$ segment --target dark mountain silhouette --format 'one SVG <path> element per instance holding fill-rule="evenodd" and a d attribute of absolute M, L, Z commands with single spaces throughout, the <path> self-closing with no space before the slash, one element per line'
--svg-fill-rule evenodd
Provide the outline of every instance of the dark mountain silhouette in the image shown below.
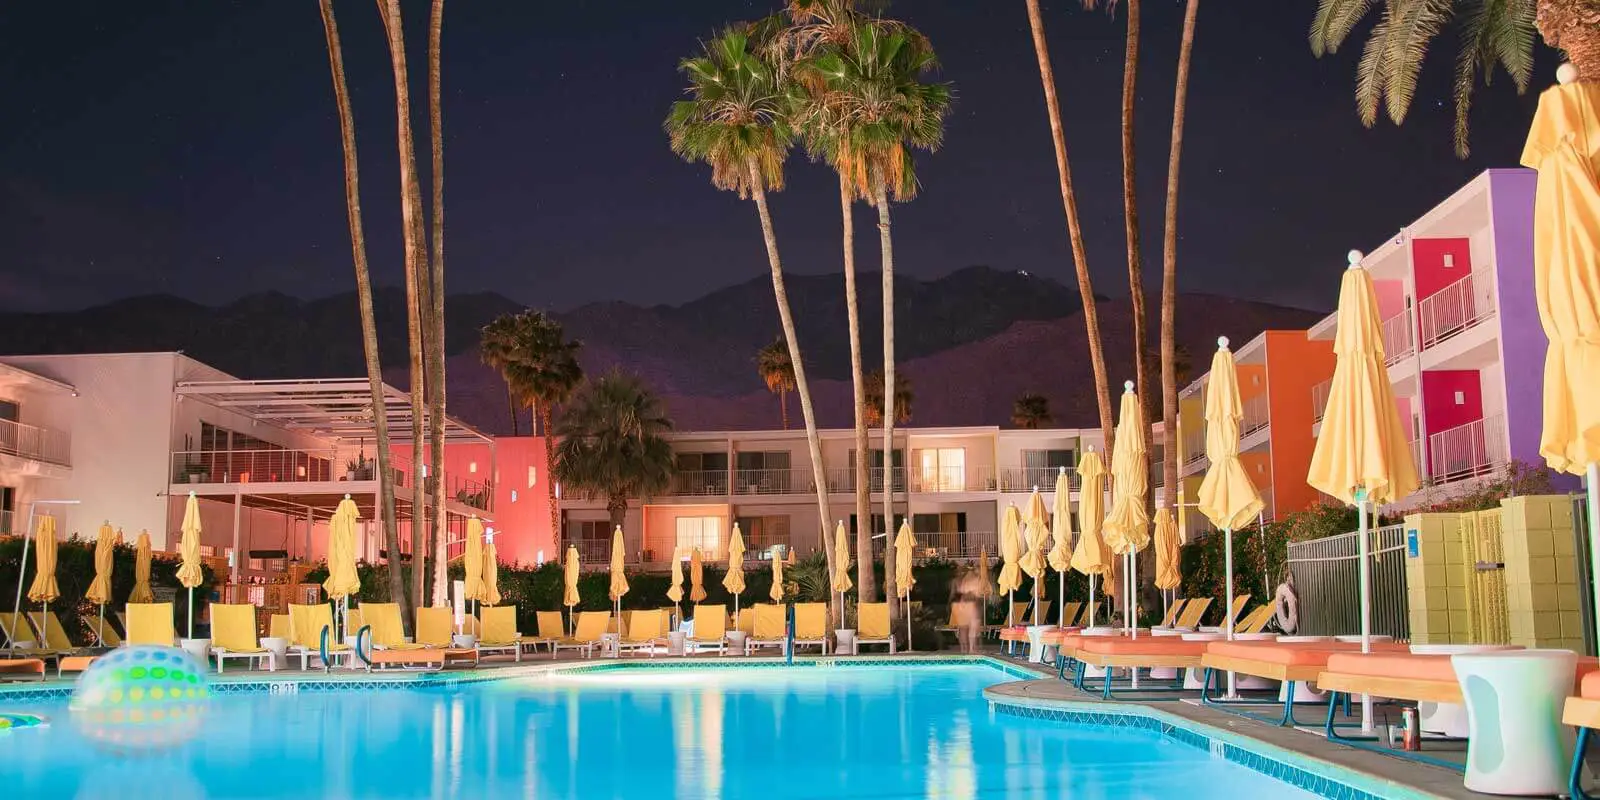
<path fill-rule="evenodd" d="M 897 354 L 914 387 L 913 425 L 1008 424 L 1012 401 L 1026 390 L 1045 393 L 1059 425 L 1098 425 L 1077 289 L 1023 273 L 974 266 L 931 281 L 897 276 Z M 140 297 L 74 312 L 0 314 L 0 352 L 15 354 L 180 350 L 242 378 L 359 376 L 365 373 L 354 293 L 313 300 L 266 292 L 214 308 L 164 294 Z M 589 375 L 617 368 L 638 374 L 665 397 L 674 420 L 681 429 L 741 429 L 778 427 L 778 403 L 755 375 L 754 353 L 780 332 L 769 280 L 762 276 L 678 306 L 643 307 L 617 302 L 591 304 L 555 314 L 584 345 L 581 358 Z M 841 275 L 788 275 L 788 289 L 822 424 L 833 428 L 851 425 L 847 320 Z M 505 391 L 497 375 L 477 361 L 478 330 L 495 316 L 523 307 L 511 299 L 488 292 L 451 296 L 446 305 L 451 411 L 489 431 L 510 431 Z M 1192 355 L 1195 371 L 1204 370 L 1218 334 L 1242 343 L 1265 329 L 1304 328 L 1321 317 L 1319 313 L 1202 294 L 1185 294 L 1179 303 L 1178 340 Z M 386 374 L 395 385 L 406 386 L 404 293 L 393 287 L 376 290 L 375 303 Z M 1101 298 L 1097 301 L 1114 387 L 1127 377 L 1132 354 L 1128 302 Z M 881 293 L 876 272 L 858 276 L 867 368 L 877 367 L 881 351 Z"/>

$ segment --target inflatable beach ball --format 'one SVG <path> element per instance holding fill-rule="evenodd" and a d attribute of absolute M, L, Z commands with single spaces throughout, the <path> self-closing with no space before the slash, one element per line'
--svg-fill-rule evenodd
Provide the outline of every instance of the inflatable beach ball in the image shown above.
<path fill-rule="evenodd" d="M 80 678 L 68 706 L 76 727 L 91 740 L 118 750 L 147 750 L 165 748 L 186 741 L 196 732 L 210 697 L 205 667 L 182 649 L 155 646 L 122 647 L 96 659 Z"/>

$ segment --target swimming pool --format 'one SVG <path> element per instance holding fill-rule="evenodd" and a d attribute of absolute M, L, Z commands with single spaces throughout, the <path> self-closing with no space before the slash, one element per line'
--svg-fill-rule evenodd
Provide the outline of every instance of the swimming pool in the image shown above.
<path fill-rule="evenodd" d="M 108 752 L 72 724 L 64 700 L 29 704 L 27 711 L 50 717 L 50 725 L 0 735 L 0 782 L 7 796 L 33 798 L 104 798 L 132 792 L 172 800 L 232 797 L 709 798 L 898 798 L 913 797 L 1293 798 L 1313 795 L 1152 730 L 1066 724 L 992 712 L 981 689 L 1013 678 L 990 665 L 951 665 L 736 668 L 601 669 L 382 691 L 217 694 L 194 738 L 164 750 L 136 755 Z"/>

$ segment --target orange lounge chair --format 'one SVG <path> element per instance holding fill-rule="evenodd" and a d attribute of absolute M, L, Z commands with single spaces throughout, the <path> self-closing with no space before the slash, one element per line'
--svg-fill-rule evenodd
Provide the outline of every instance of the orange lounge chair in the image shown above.
<path fill-rule="evenodd" d="M 0 659 L 0 681 L 30 679 L 41 680 L 45 678 L 45 661 L 38 658 L 17 658 L 15 659 Z"/>
<path fill-rule="evenodd" d="M 1577 693 L 1566 700 L 1563 712 L 1563 722 L 1578 729 L 1569 789 L 1570 795 L 1575 800 L 1587 800 L 1592 796 L 1584 792 L 1580 784 L 1583 773 L 1584 758 L 1591 732 L 1600 728 L 1600 671 L 1588 673 L 1581 678 Z"/>
<path fill-rule="evenodd" d="M 1102 699 L 1113 699 L 1113 669 L 1173 668 L 1180 671 L 1177 685 L 1172 687 L 1141 688 L 1140 691 L 1182 691 L 1182 669 L 1200 669 L 1209 642 L 1185 640 L 1171 636 L 1134 638 L 1123 636 L 1084 636 L 1079 639 L 1073 654 L 1077 664 L 1074 680 L 1075 689 L 1087 690 L 1085 683 L 1087 667 L 1094 666 L 1106 670 L 1101 680 Z"/>
<path fill-rule="evenodd" d="M 1207 672 L 1202 698 L 1203 704 L 1253 719 L 1272 721 L 1263 716 L 1235 710 L 1235 706 L 1271 704 L 1276 700 L 1261 702 L 1255 701 L 1219 700 L 1210 696 L 1210 672 L 1231 672 L 1289 684 L 1284 693 L 1284 712 L 1277 724 L 1285 726 L 1298 724 L 1293 715 L 1294 683 L 1313 683 L 1326 667 L 1329 657 L 1338 653 L 1360 653 L 1359 643 L 1325 642 L 1211 641 L 1201 662 Z M 1407 645 L 1400 643 L 1374 643 L 1373 648 L 1379 652 L 1407 652 Z"/>

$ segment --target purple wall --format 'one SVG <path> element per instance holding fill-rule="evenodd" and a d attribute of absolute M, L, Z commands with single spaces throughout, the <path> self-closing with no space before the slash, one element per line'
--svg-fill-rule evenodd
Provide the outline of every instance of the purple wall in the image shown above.
<path fill-rule="evenodd" d="M 1533 276 L 1533 211 L 1537 173 L 1527 169 L 1491 169 L 1491 197 L 1502 364 L 1507 403 L 1505 416 L 1512 458 L 1540 467 L 1545 463 L 1539 452 L 1542 424 L 1543 367 L 1547 342 L 1537 310 Z M 1560 480 L 1558 489 L 1576 488 L 1576 481 Z"/>

